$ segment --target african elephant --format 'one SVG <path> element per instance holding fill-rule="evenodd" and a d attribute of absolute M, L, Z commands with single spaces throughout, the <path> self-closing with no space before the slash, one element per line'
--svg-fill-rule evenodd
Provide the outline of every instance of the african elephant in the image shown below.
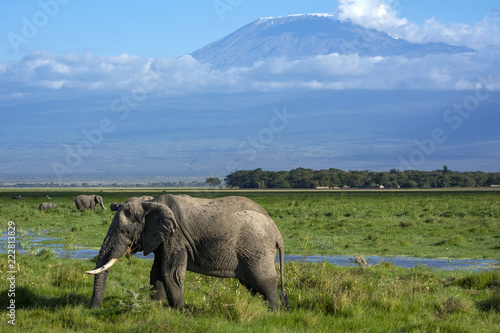
<path fill-rule="evenodd" d="M 155 256 L 150 275 L 150 283 L 153 287 L 153 300 L 163 300 L 167 298 L 169 306 L 182 309 L 184 305 L 184 282 L 186 270 L 211 276 L 236 278 L 254 294 L 258 292 L 267 300 L 274 311 L 280 309 L 277 294 L 276 253 L 280 253 L 280 264 L 281 286 L 280 296 L 282 305 L 288 309 L 288 297 L 284 290 L 283 272 L 284 268 L 284 242 L 278 229 L 273 221 L 261 206 L 247 198 L 234 196 L 215 199 L 201 199 L 183 195 L 163 195 L 149 202 L 141 202 L 133 201 L 125 204 L 116 214 L 110 226 L 99 253 L 95 269 L 86 273 L 95 274 L 91 308 L 100 307 L 103 298 L 108 272 L 112 265 L 124 255 L 128 256 L 140 251 L 147 255 L 153 252 Z"/>
<path fill-rule="evenodd" d="M 118 209 L 124 204 L 118 203 L 112 203 L 110 206 L 110 210 L 113 211 L 118 211 Z"/>
<path fill-rule="evenodd" d="M 103 210 L 106 209 L 104 206 L 102 197 L 97 195 L 80 195 L 75 198 L 75 203 L 77 207 L 78 210 L 88 209 L 92 209 L 95 210 L 97 203 L 101 206 Z"/>
<path fill-rule="evenodd" d="M 132 197 L 128 198 L 126 202 L 124 203 L 128 203 L 134 201 L 141 201 L 139 202 L 150 201 L 154 199 L 154 197 L 152 196 L 142 196 L 140 197 Z"/>
<path fill-rule="evenodd" d="M 39 210 L 43 211 L 44 210 L 52 209 L 57 208 L 57 205 L 53 203 L 47 203 L 45 202 L 39 205 Z"/>
<path fill-rule="evenodd" d="M 150 196 L 143 196 L 139 197 L 132 197 L 128 198 L 126 202 L 124 203 L 128 203 L 134 201 L 140 202 L 149 201 L 154 199 L 154 197 Z M 118 209 L 124 204 L 118 203 L 112 203 L 110 207 L 111 211 L 118 211 Z"/>

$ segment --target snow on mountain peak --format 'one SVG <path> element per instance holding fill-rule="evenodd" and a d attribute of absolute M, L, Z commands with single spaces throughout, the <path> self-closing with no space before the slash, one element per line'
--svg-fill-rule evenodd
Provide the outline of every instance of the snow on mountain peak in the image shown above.
<path fill-rule="evenodd" d="M 464 47 L 453 46 L 441 43 L 415 44 L 386 33 L 362 27 L 351 22 L 338 20 L 335 15 L 326 13 L 315 13 L 311 14 L 298 14 L 276 17 L 262 18 L 246 25 L 229 35 L 192 53 L 193 58 L 203 63 L 209 63 L 219 69 L 225 69 L 236 66 L 251 66 L 260 61 L 275 58 L 285 58 L 289 60 L 297 60 L 335 53 L 348 55 L 357 54 L 362 57 L 391 56 L 422 57 L 430 54 L 471 52 L 475 51 Z"/>
<path fill-rule="evenodd" d="M 275 17 L 268 17 L 260 18 L 260 21 L 264 21 L 276 19 L 291 18 L 298 18 L 310 16 L 323 17 L 331 18 L 335 18 L 335 15 L 331 13 L 310 13 L 306 14 L 293 14 Z"/>

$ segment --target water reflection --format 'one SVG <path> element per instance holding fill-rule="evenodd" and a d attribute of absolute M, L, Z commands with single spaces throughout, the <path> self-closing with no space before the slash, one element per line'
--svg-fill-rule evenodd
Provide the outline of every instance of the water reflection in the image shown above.
<path fill-rule="evenodd" d="M 404 257 L 389 257 L 371 256 L 363 258 L 369 266 L 386 262 L 396 266 L 406 268 L 412 268 L 418 266 L 426 266 L 432 269 L 449 270 L 470 270 L 474 271 L 498 269 L 500 264 L 498 260 L 480 259 L 444 259 L 440 258 L 434 259 L 426 258 Z M 80 259 L 89 259 L 95 257 L 99 251 L 95 249 L 90 249 L 76 246 L 73 248 L 64 247 L 60 244 L 45 244 L 46 241 L 53 241 L 60 238 L 45 237 L 43 233 L 39 235 L 28 233 L 16 236 L 16 252 L 34 254 L 40 249 L 47 248 L 53 251 L 57 256 Z M 285 255 L 285 261 L 312 263 L 316 263 L 327 262 L 339 266 L 360 266 L 354 257 L 338 256 L 311 256 Z M 0 253 L 7 253 L 7 232 L 2 233 L 1 242 Z M 144 256 L 141 252 L 134 256 L 140 259 L 154 259 L 154 254 Z"/>
<path fill-rule="evenodd" d="M 485 259 L 481 260 L 471 259 L 450 259 L 436 258 L 438 259 L 407 257 L 387 257 L 371 256 L 369 257 L 364 257 L 368 265 L 380 264 L 385 262 L 404 268 L 410 268 L 424 265 L 432 269 L 451 270 L 480 270 L 493 269 L 499 265 L 498 261 Z M 307 256 L 285 255 L 285 261 L 308 262 L 317 263 L 326 262 L 340 266 L 359 266 L 359 263 L 354 260 L 354 257 L 336 256 Z"/>

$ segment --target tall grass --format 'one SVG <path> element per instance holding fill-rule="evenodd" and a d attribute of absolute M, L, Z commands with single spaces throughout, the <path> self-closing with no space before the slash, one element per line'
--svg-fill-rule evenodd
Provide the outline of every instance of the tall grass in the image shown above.
<path fill-rule="evenodd" d="M 496 236 L 500 233 L 500 192 L 475 193 L 453 192 L 368 192 L 364 193 L 350 192 L 318 195 L 285 196 L 273 201 L 262 200 L 263 204 L 288 239 L 287 246 L 295 252 L 314 254 L 324 254 L 405 255 L 431 257 L 472 258 L 497 258 L 500 239 Z"/>
<path fill-rule="evenodd" d="M 372 266 L 338 267 L 325 263 L 319 264 L 285 263 L 285 287 L 290 298 L 291 310 L 274 314 L 260 298 L 254 297 L 234 279 L 218 279 L 187 272 L 185 292 L 185 308 L 181 313 L 149 299 L 149 280 L 150 260 L 119 260 L 110 273 L 102 309 L 88 309 L 94 278 L 83 273 L 95 264 L 86 260 L 60 259 L 44 246 L 51 243 L 71 248 L 81 246 L 99 248 L 114 215 L 110 210 L 77 211 L 72 200 L 80 192 L 62 191 L 23 191 L 24 200 L 10 200 L 11 196 L 20 194 L 16 192 L 0 191 L 0 209 L 5 219 L 15 221 L 18 240 L 31 249 L 30 255 L 17 256 L 18 274 L 16 281 L 16 325 L 24 332 L 86 331 L 95 332 L 183 332 L 188 331 L 201 332 L 310 332 L 496 332 L 500 331 L 500 276 L 498 271 L 485 272 L 435 271 L 421 266 L 411 269 L 402 269 L 386 263 Z M 260 203 L 275 220 L 283 236 L 286 254 L 317 254 L 358 256 L 379 255 L 402 255 L 459 258 L 498 258 L 500 246 L 500 192 L 375 192 L 265 192 L 205 191 L 189 193 L 194 196 L 213 197 L 225 195 L 245 195 Z M 111 202 L 124 202 L 129 196 L 147 195 L 160 196 L 164 191 L 131 191 L 103 190 L 101 194 L 108 208 Z M 47 193 L 58 206 L 56 210 L 38 212 L 38 205 L 46 200 Z M 35 235 L 59 238 L 33 245 L 27 235 Z M 2 279 L 0 291 L 2 305 L 9 299 L 7 281 Z M 0 272 L 7 272 L 7 255 L 0 255 Z M 4 322 L 0 323 L 1 331 L 7 326 L 6 307 L 2 306 L 0 312 Z"/>
<path fill-rule="evenodd" d="M 287 254 L 362 255 L 437 257 L 462 258 L 499 258 L 500 241 L 500 191 L 451 192 L 437 191 L 394 192 L 390 191 L 348 191 L 344 192 L 284 191 L 271 192 L 253 191 L 240 192 L 232 191 L 208 191 L 198 192 L 180 191 L 168 193 L 187 193 L 194 196 L 210 197 L 232 195 L 244 195 L 258 202 L 267 210 L 278 226 L 285 240 L 285 250 Z M 80 247 L 99 248 L 114 215 L 111 210 L 77 211 L 73 201 L 75 196 L 80 193 L 67 190 L 50 190 L 51 202 L 58 204 L 58 209 L 40 212 L 37 205 L 46 200 L 46 192 L 39 190 L 27 190 L 21 194 L 26 200 L 12 200 L 11 196 L 19 193 L 2 190 L 0 194 L 0 210 L 7 219 L 15 221 L 17 228 L 29 232 L 50 232 L 50 237 L 62 238 L 44 243 L 62 244 L 71 248 Z M 163 194 L 164 190 L 102 190 L 99 194 L 103 197 L 107 208 L 111 202 L 124 202 L 129 196 L 151 195 L 156 197 Z"/>
<path fill-rule="evenodd" d="M 39 256 L 19 256 L 19 272 L 16 288 L 16 327 L 24 332 L 84 331 L 101 332 L 155 332 L 159 331 L 230 332 L 238 331 L 247 332 L 364 332 L 498 332 L 500 328 L 499 288 L 500 276 L 496 271 L 478 273 L 433 271 L 425 267 L 403 269 L 387 264 L 363 267 L 336 267 L 327 263 L 317 264 L 287 263 L 285 267 L 285 287 L 290 298 L 291 310 L 272 313 L 260 298 L 254 297 L 234 279 L 213 278 L 188 272 L 185 289 L 185 309 L 181 311 L 172 310 L 161 303 L 150 301 L 148 284 L 151 261 L 133 259 L 129 262 L 121 259 L 110 272 L 104 301 L 100 309 L 88 309 L 94 280 L 83 272 L 94 265 L 89 261 L 56 258 L 47 253 Z M 0 255 L 0 270 L 5 272 L 7 259 L 5 255 Z M 7 300 L 7 284 L 4 280 L 0 299 Z M 6 308 L 1 307 L 2 318 L 6 318 Z M 6 320 L 0 327 L 7 326 Z"/>

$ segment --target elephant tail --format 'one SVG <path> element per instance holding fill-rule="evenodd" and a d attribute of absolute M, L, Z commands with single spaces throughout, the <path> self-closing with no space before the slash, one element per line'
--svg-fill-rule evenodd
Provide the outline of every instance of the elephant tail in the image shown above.
<path fill-rule="evenodd" d="M 285 293 L 284 284 L 284 245 L 282 240 L 281 242 L 277 242 L 277 247 L 279 251 L 280 261 L 280 274 L 281 284 L 280 297 L 281 303 L 285 310 L 289 310 L 289 298 L 287 294 Z"/>

